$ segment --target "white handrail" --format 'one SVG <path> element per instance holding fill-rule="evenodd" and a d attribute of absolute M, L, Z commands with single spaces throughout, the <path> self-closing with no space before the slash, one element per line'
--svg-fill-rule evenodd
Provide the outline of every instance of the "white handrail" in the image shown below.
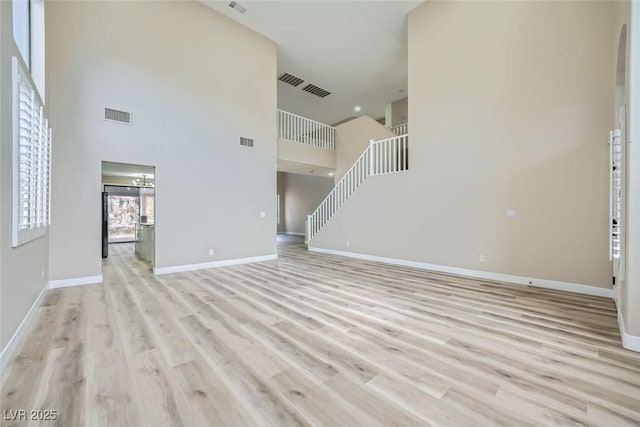
<path fill-rule="evenodd" d="M 335 150 L 335 128 L 333 127 L 299 115 L 281 110 L 277 110 L 278 130 L 278 137 L 284 139 L 310 145 L 319 148 L 329 150 Z"/>
<path fill-rule="evenodd" d="M 306 241 L 309 242 L 331 218 L 367 178 L 372 175 L 378 175 L 404 171 L 408 170 L 408 134 L 398 136 L 377 141 L 371 140 L 368 146 L 311 215 L 307 217 Z"/>
<path fill-rule="evenodd" d="M 408 133 L 408 123 L 404 123 L 390 128 L 391 131 L 395 134 L 399 136 L 399 135 L 403 135 Z"/>

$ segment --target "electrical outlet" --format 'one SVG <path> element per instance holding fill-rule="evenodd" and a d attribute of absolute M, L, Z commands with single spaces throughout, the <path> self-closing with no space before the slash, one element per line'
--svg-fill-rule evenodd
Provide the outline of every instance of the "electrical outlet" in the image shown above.
<path fill-rule="evenodd" d="M 209 255 L 212 256 L 213 256 L 215 252 L 214 253 L 214 249 L 209 249 Z"/>
<path fill-rule="evenodd" d="M 264 212 L 260 212 L 260 218 L 264 218 L 266 217 L 266 213 Z"/>
<path fill-rule="evenodd" d="M 479 261 L 480 263 L 484 263 L 485 261 L 485 256 L 483 255 L 479 255 Z"/>
<path fill-rule="evenodd" d="M 346 243 L 346 247 L 350 247 L 350 241 L 347 241 Z"/>
<path fill-rule="evenodd" d="M 514 209 L 508 209 L 506 212 L 506 216 L 509 218 L 516 218 L 517 216 L 517 211 Z"/>

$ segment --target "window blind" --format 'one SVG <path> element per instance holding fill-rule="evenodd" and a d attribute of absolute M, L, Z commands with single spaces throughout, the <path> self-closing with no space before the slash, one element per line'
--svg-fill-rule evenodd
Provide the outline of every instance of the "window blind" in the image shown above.
<path fill-rule="evenodd" d="M 13 132 L 14 138 L 13 152 L 13 247 L 18 246 L 36 238 L 46 233 L 50 222 L 50 186 L 51 164 L 51 145 L 52 133 L 45 116 L 42 103 L 27 72 L 18 59 L 14 56 L 12 65 L 13 71 Z"/>

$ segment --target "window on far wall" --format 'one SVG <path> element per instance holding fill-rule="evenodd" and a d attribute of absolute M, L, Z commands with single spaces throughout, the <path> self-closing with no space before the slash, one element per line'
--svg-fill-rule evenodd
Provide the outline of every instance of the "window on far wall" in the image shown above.
<path fill-rule="evenodd" d="M 41 236 L 47 233 L 50 220 L 50 182 L 51 148 L 51 130 L 44 115 L 43 104 L 29 76 L 17 57 L 13 57 L 12 64 L 13 176 L 13 184 L 12 245 L 15 247 Z"/>
<path fill-rule="evenodd" d="M 30 0 L 13 0 L 13 37 L 24 61 L 29 69 L 31 68 L 31 7 Z"/>

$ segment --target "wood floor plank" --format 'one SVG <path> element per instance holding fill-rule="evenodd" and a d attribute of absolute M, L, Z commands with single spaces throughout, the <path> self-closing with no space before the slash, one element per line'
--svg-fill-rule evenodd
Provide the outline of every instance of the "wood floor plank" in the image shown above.
<path fill-rule="evenodd" d="M 356 413 L 349 412 L 349 407 L 344 405 L 344 401 L 335 395 L 327 388 L 315 383 L 302 375 L 294 369 L 290 369 L 273 376 L 269 382 L 290 402 L 295 409 L 301 413 L 315 425 L 331 426 L 344 425 L 357 425 L 362 423 L 362 418 Z"/>
<path fill-rule="evenodd" d="M 131 244 L 111 245 L 109 257 L 103 261 L 103 284 L 52 290 L 46 296 L 31 326 L 2 375 L 0 410 L 57 409 L 56 421 L 0 419 L 0 426 L 46 425 L 77 426 L 331 426 L 342 425 L 391 426 L 486 426 L 623 426 L 640 425 L 640 355 L 621 348 L 615 306 L 610 299 L 502 283 L 309 252 L 298 238 L 284 237 L 279 245 L 279 260 L 154 277 L 150 265 L 136 258 Z"/>
<path fill-rule="evenodd" d="M 257 425 L 254 420 L 247 416 L 247 413 L 234 395 L 228 389 L 211 371 L 203 361 L 195 360 L 172 368 L 177 378 L 187 393 L 193 406 L 198 410 L 202 418 L 206 420 L 208 425 L 237 426 Z"/>

